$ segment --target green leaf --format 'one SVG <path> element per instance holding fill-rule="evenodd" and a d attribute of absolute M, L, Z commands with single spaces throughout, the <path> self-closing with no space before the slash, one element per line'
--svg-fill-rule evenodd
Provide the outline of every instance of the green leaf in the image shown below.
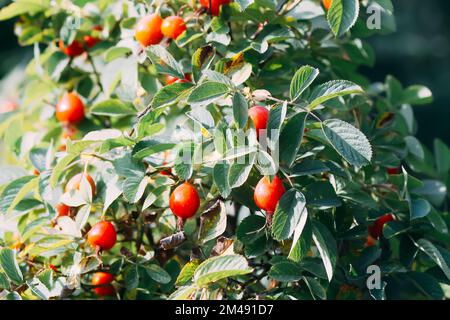
<path fill-rule="evenodd" d="M 23 281 L 23 276 L 16 259 L 16 252 L 8 248 L 4 248 L 0 250 L 0 265 L 5 273 L 11 281 L 18 285 L 22 283 Z"/>
<path fill-rule="evenodd" d="M 156 109 L 166 107 L 175 104 L 188 94 L 192 90 L 193 84 L 189 82 L 181 82 L 179 83 L 175 83 L 165 86 L 155 94 L 151 103 L 152 107 Z"/>
<path fill-rule="evenodd" d="M 140 160 L 153 154 L 157 153 L 174 148 L 176 144 L 165 141 L 162 137 L 161 139 L 149 139 L 143 140 L 137 143 L 133 149 L 132 154 L 133 158 Z"/>
<path fill-rule="evenodd" d="M 281 132 L 281 128 L 286 116 L 287 110 L 287 102 L 276 106 L 270 109 L 267 127 L 267 143 L 271 150 L 275 150 L 277 146 L 279 138 Z"/>
<path fill-rule="evenodd" d="M 163 46 L 159 45 L 153 45 L 148 47 L 147 54 L 151 61 L 156 66 L 157 72 L 174 76 L 180 79 L 184 79 L 184 73 L 182 67 L 175 59 Z"/>
<path fill-rule="evenodd" d="M 334 80 L 325 83 L 315 88 L 312 92 L 309 98 L 310 102 L 308 106 L 308 110 L 314 110 L 318 105 L 322 104 L 327 101 L 338 97 L 353 94 L 360 94 L 364 92 L 362 88 L 352 82 L 344 80 Z"/>
<path fill-rule="evenodd" d="M 280 162 L 290 169 L 295 160 L 301 144 L 304 132 L 306 117 L 307 119 L 307 113 L 303 112 L 297 114 L 288 120 L 286 124 L 282 130 L 280 137 L 280 148 L 279 146 L 280 154 Z"/>
<path fill-rule="evenodd" d="M 170 283 L 171 279 L 171 277 L 168 272 L 159 266 L 155 264 L 151 264 L 147 266 L 146 265 L 145 269 L 148 275 L 155 281 L 159 283 L 164 284 Z"/>
<path fill-rule="evenodd" d="M 237 228 L 236 235 L 239 241 L 241 241 L 244 245 L 252 243 L 261 237 L 265 235 L 265 228 L 266 220 L 263 216 L 253 214 L 243 219 Z"/>
<path fill-rule="evenodd" d="M 200 244 L 204 244 L 209 241 L 214 239 L 224 233 L 227 225 L 227 220 L 226 209 L 224 204 L 221 200 L 217 200 L 205 210 L 200 217 L 200 226 L 198 235 L 198 239 Z"/>
<path fill-rule="evenodd" d="M 291 177 L 310 176 L 308 175 L 321 174 L 330 171 L 330 167 L 329 169 L 322 161 L 311 159 L 306 159 L 301 162 L 295 165 L 294 166 L 291 170 Z"/>
<path fill-rule="evenodd" d="M 137 203 L 142 197 L 148 184 L 148 182 L 147 178 L 143 175 L 135 175 L 128 177 L 124 182 L 122 187 L 123 189 L 123 194 L 126 199 L 131 203 Z"/>
<path fill-rule="evenodd" d="M 227 198 L 230 194 L 231 192 L 231 188 L 228 181 L 228 175 L 230 167 L 228 163 L 229 162 L 223 161 L 222 162 L 218 162 L 214 167 L 213 172 L 213 178 L 214 182 L 219 190 L 219 191 L 223 198 Z"/>
<path fill-rule="evenodd" d="M 416 242 L 416 246 L 422 251 L 430 257 L 441 269 L 449 280 L 450 280 L 450 269 L 440 250 L 433 244 L 428 240 L 426 239 L 421 239 Z"/>
<path fill-rule="evenodd" d="M 129 48 L 125 47 L 111 47 L 104 53 L 106 62 L 110 62 L 118 58 L 119 58 L 130 55 L 132 52 L 133 51 Z"/>
<path fill-rule="evenodd" d="M 291 282 L 300 280 L 302 277 L 302 270 L 298 264 L 293 262 L 288 261 L 284 261 L 276 264 L 271 267 L 268 274 L 271 278 L 277 281 L 286 282 Z"/>
<path fill-rule="evenodd" d="M 252 156 L 251 160 L 247 163 L 239 163 L 239 161 L 233 162 L 230 168 L 228 175 L 228 182 L 231 188 L 237 188 L 241 186 L 246 182 L 251 171 L 253 167 L 254 157 Z"/>
<path fill-rule="evenodd" d="M 290 98 L 291 102 L 295 102 L 308 87 L 309 87 L 319 74 L 319 70 L 310 66 L 302 66 L 295 74 L 291 81 L 290 88 Z"/>
<path fill-rule="evenodd" d="M 200 85 L 194 89 L 191 93 L 188 98 L 188 103 L 192 105 L 203 105 L 205 106 L 223 97 L 229 90 L 228 86 L 222 83 L 216 82 L 205 82 Z"/>
<path fill-rule="evenodd" d="M 252 0 L 237 0 L 235 1 L 239 6 L 240 10 L 243 11 L 245 10 L 256 1 Z"/>
<path fill-rule="evenodd" d="M 249 267 L 247 260 L 243 256 L 239 255 L 225 255 L 223 256 L 218 256 L 210 258 L 201 263 L 196 270 L 194 274 L 194 281 L 198 287 L 202 287 L 217 281 L 225 278 L 238 276 L 247 274 L 252 272 L 252 268 Z"/>
<path fill-rule="evenodd" d="M 403 103 L 407 104 L 416 105 L 420 105 L 431 104 L 433 101 L 433 97 L 432 93 L 430 89 L 424 86 L 418 85 L 414 85 L 405 89 L 402 94 L 402 99 Z"/>
<path fill-rule="evenodd" d="M 192 176 L 193 172 L 193 166 L 195 149 L 196 145 L 192 142 L 186 142 L 179 146 L 179 150 L 178 150 L 176 159 L 175 160 L 174 170 L 174 174 L 178 176 L 181 180 L 188 180 Z"/>
<path fill-rule="evenodd" d="M 334 269 L 336 264 L 337 256 L 337 247 L 336 242 L 333 236 L 325 226 L 317 222 L 314 222 L 313 227 L 313 240 L 319 252 L 326 271 L 327 276 L 329 283 L 333 277 Z"/>
<path fill-rule="evenodd" d="M 184 286 L 182 287 L 181 287 L 170 295 L 168 298 L 170 300 L 186 300 L 188 299 L 198 290 L 196 286 Z"/>
<path fill-rule="evenodd" d="M 16 1 L 1 9 L 0 12 L 0 21 L 7 20 L 22 14 L 28 14 L 32 15 L 45 10 L 49 7 L 50 2 L 47 0 L 16 0 Z"/>
<path fill-rule="evenodd" d="M 233 97 L 233 113 L 234 119 L 236 123 L 240 129 L 244 128 L 247 122 L 248 118 L 248 104 L 245 98 L 240 92 L 236 92 Z"/>
<path fill-rule="evenodd" d="M 414 199 L 410 201 L 410 219 L 413 220 L 421 218 L 427 216 L 431 209 L 429 202 L 424 199 L 418 198 L 420 199 Z"/>
<path fill-rule="evenodd" d="M 330 8 L 327 14 L 327 19 L 332 30 L 336 37 L 340 37 L 349 30 L 355 24 L 359 14 L 359 0 L 333 0 Z"/>
<path fill-rule="evenodd" d="M 435 139 L 434 142 L 434 150 L 436 162 L 436 166 L 438 171 L 441 175 L 443 175 L 449 172 L 450 168 L 450 150 L 446 144 L 441 140 L 439 139 Z"/>
<path fill-rule="evenodd" d="M 131 103 L 126 103 L 121 100 L 117 99 L 110 99 L 98 103 L 93 106 L 90 110 L 91 114 L 110 116 L 121 116 L 134 115 L 136 114 L 136 110 Z"/>
<path fill-rule="evenodd" d="M 322 286 L 319 281 L 318 281 L 314 278 L 305 276 L 303 279 L 308 287 L 311 293 L 314 298 L 317 296 L 319 298 L 323 300 L 326 299 L 326 292 L 324 288 Z"/>
<path fill-rule="evenodd" d="M 337 119 L 330 119 L 322 122 L 322 128 L 325 135 L 330 143 L 339 154 L 352 165 L 359 167 L 361 167 L 369 163 L 372 158 L 372 149 L 370 143 L 364 134 L 356 128 L 348 123 Z"/>
<path fill-rule="evenodd" d="M 305 209 L 306 203 L 306 199 L 302 193 L 295 189 L 290 189 L 281 198 L 277 206 L 273 217 L 272 226 L 272 234 L 275 240 L 285 240 L 291 237 L 300 222 L 305 220 L 307 213 Z"/>
<path fill-rule="evenodd" d="M 201 260 L 197 259 L 194 259 L 185 264 L 177 278 L 176 283 L 177 286 L 182 286 L 188 284 L 192 279 L 194 275 L 195 271 L 200 264 Z"/>
<path fill-rule="evenodd" d="M 0 197 L 0 212 L 5 213 L 9 212 L 32 188 L 36 186 L 35 183 L 39 180 L 34 176 L 24 176 L 9 183 L 4 189 Z"/>

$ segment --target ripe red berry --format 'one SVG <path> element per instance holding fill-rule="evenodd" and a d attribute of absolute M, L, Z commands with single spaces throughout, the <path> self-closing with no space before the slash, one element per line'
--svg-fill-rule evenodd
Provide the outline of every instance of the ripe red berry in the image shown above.
<path fill-rule="evenodd" d="M 98 246 L 99 247 L 104 250 L 109 250 L 116 244 L 117 236 L 115 228 L 111 222 L 105 221 L 100 221 L 92 227 L 88 234 L 88 241 L 94 248 Z"/>
<path fill-rule="evenodd" d="M 7 112 L 11 112 L 17 109 L 18 106 L 13 102 L 11 101 L 5 100 L 7 101 L 0 101 L 0 114 L 7 113 Z"/>
<path fill-rule="evenodd" d="M 56 106 L 56 117 L 58 121 L 62 122 L 73 123 L 77 123 L 84 119 L 84 105 L 80 98 L 74 92 L 64 94 Z"/>
<path fill-rule="evenodd" d="M 96 185 L 93 179 L 89 174 L 79 173 L 72 177 L 68 182 L 65 187 L 65 192 L 68 192 L 72 190 L 79 190 L 82 179 L 84 177 L 86 178 L 91 187 L 92 193 L 92 197 L 94 197 L 96 192 Z"/>
<path fill-rule="evenodd" d="M 269 112 L 265 107 L 259 106 L 255 106 L 249 109 L 249 115 L 253 122 L 257 133 L 258 138 L 260 135 L 260 130 L 266 129 L 267 127 L 268 120 L 269 116 Z"/>
<path fill-rule="evenodd" d="M 271 183 L 268 177 L 264 177 L 260 180 L 256 186 L 254 193 L 254 200 L 256 204 L 260 209 L 265 210 L 269 214 L 273 214 L 279 201 L 285 192 L 285 189 L 281 179 L 275 176 Z"/>
<path fill-rule="evenodd" d="M 61 203 L 57 205 L 56 208 L 58 215 L 58 217 L 64 216 L 68 216 L 70 211 L 70 207 L 62 203 Z"/>
<path fill-rule="evenodd" d="M 163 21 L 159 15 L 155 14 L 150 14 L 140 19 L 136 27 L 135 34 L 136 39 L 141 45 L 145 47 L 150 45 L 157 44 L 163 39 L 163 35 L 161 31 L 161 26 Z"/>
<path fill-rule="evenodd" d="M 190 74 L 186 74 L 188 73 L 184 74 L 185 78 L 184 79 L 180 79 L 174 76 L 168 75 L 165 76 L 165 80 L 167 86 L 168 85 L 175 83 L 185 82 L 189 82 L 191 81 L 191 77 Z"/>
<path fill-rule="evenodd" d="M 394 175 L 403 173 L 402 172 L 402 171 L 401 167 L 396 167 L 394 168 L 387 168 L 387 173 L 390 175 Z"/>
<path fill-rule="evenodd" d="M 66 47 L 64 44 L 63 40 L 59 40 L 59 46 L 60 50 L 68 56 L 71 57 L 75 57 L 80 55 L 85 52 L 85 50 L 81 43 L 79 41 L 75 40 Z"/>
<path fill-rule="evenodd" d="M 383 228 L 385 224 L 389 222 L 394 220 L 394 216 L 393 215 L 389 213 L 382 216 L 375 221 L 374 224 L 368 227 L 368 231 L 370 236 L 375 239 L 379 239 L 379 238 L 382 234 Z"/>
<path fill-rule="evenodd" d="M 95 272 L 92 278 L 91 284 L 99 287 L 97 287 L 93 289 L 95 293 L 99 296 L 110 296 L 115 295 L 115 290 L 113 286 L 110 284 L 114 281 L 114 277 L 112 274 L 105 272 Z"/>
<path fill-rule="evenodd" d="M 161 26 L 161 31 L 163 35 L 171 39 L 177 39 L 179 35 L 183 33 L 187 28 L 183 18 L 179 16 L 170 16 L 166 18 L 165 18 Z"/>
<path fill-rule="evenodd" d="M 220 7 L 223 5 L 229 4 L 231 1 L 232 0 L 200 0 L 200 3 L 202 7 L 209 9 L 209 13 L 210 11 L 211 15 L 218 16 L 220 12 Z M 211 3 L 211 9 L 210 6 L 210 1 Z"/>
<path fill-rule="evenodd" d="M 197 211 L 199 207 L 200 203 L 200 199 L 197 190 L 190 183 L 186 182 L 175 188 L 170 197 L 170 207 L 173 213 L 178 217 L 183 219 L 187 219 L 193 217 Z"/>

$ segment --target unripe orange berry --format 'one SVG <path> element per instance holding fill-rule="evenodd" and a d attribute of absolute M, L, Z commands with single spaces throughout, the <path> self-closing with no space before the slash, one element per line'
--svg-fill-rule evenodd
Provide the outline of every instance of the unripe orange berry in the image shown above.
<path fill-rule="evenodd" d="M 254 193 L 254 200 L 256 204 L 260 209 L 265 210 L 269 214 L 273 214 L 279 201 L 285 192 L 284 186 L 281 180 L 276 175 L 270 183 L 269 177 L 264 177 L 260 180 L 256 186 Z"/>
<path fill-rule="evenodd" d="M 100 286 L 93 289 L 95 293 L 99 296 L 110 296 L 115 295 L 115 291 L 114 287 L 110 284 L 114 281 L 114 277 L 112 274 L 105 272 L 95 272 L 92 278 L 91 284 L 95 286 Z"/>
<path fill-rule="evenodd" d="M 155 14 L 150 14 L 140 19 L 136 27 L 135 34 L 136 39 L 141 45 L 145 47 L 151 45 L 158 44 L 163 39 L 163 35 L 161 31 L 161 26 L 163 21 L 159 15 Z"/>
<path fill-rule="evenodd" d="M 170 16 L 166 18 L 165 18 L 161 26 L 161 31 L 163 35 L 171 39 L 177 39 L 179 35 L 183 33 L 186 29 L 186 26 L 183 18 L 179 16 Z"/>
<path fill-rule="evenodd" d="M 112 248 L 115 244 L 117 240 L 117 235 L 116 230 L 112 223 L 107 221 L 100 221 L 92 227 L 88 234 L 88 241 L 94 248 L 98 246 L 103 250 L 108 250 Z"/>
<path fill-rule="evenodd" d="M 323 5 L 326 10 L 329 10 L 332 4 L 332 1 L 334 0 L 322 0 Z"/>
<path fill-rule="evenodd" d="M 170 208 L 174 214 L 178 217 L 183 219 L 187 219 L 193 217 L 196 213 L 199 207 L 200 203 L 200 199 L 197 190 L 190 183 L 186 182 L 175 188 L 170 197 Z"/>
<path fill-rule="evenodd" d="M 63 95 L 63 96 L 60 100 L 56 106 L 56 117 L 58 121 L 62 122 L 73 123 L 77 123 L 84 119 L 84 105 L 80 98 L 79 98 L 77 94 L 71 92 Z"/>
<path fill-rule="evenodd" d="M 83 176 L 86 178 L 91 187 L 92 192 L 92 196 L 94 197 L 96 192 L 96 185 L 93 179 L 89 174 L 79 173 L 72 177 L 68 182 L 65 187 L 65 192 L 68 192 L 72 190 L 79 190 L 80 186 Z"/>

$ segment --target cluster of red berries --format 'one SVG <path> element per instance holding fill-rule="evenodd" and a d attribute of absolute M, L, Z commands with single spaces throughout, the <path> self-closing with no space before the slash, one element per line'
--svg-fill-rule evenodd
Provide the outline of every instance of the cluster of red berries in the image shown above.
<path fill-rule="evenodd" d="M 82 41 L 78 40 L 73 41 L 68 45 L 66 47 L 62 39 L 59 41 L 58 45 L 61 51 L 70 57 L 74 57 L 78 56 L 82 54 L 88 49 L 93 47 L 102 40 L 98 38 L 91 35 L 85 35 Z M 101 31 L 103 27 L 99 26 L 95 26 L 93 29 L 97 31 Z"/>

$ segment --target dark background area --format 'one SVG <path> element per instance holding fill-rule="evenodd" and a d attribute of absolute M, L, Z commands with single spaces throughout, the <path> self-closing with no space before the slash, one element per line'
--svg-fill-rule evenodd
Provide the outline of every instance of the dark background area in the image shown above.
<path fill-rule="evenodd" d="M 364 73 L 374 81 L 384 81 L 386 75 L 391 74 L 398 78 L 404 85 L 421 84 L 428 86 L 434 93 L 434 101 L 432 105 L 415 107 L 416 117 L 419 123 L 419 138 L 430 148 L 434 139 L 438 137 L 450 145 L 450 109 L 448 105 L 450 101 L 450 20 L 448 16 L 450 9 L 450 0 L 393 0 L 397 22 L 397 32 L 390 35 L 372 37 L 370 41 L 376 52 L 377 60 L 374 69 L 365 69 Z M 13 31 L 14 21 L 0 22 L 0 79 L 16 64 L 24 60 L 24 49 L 19 48 Z M 4 6 L 10 0 L 0 0 L 0 7 Z"/>

